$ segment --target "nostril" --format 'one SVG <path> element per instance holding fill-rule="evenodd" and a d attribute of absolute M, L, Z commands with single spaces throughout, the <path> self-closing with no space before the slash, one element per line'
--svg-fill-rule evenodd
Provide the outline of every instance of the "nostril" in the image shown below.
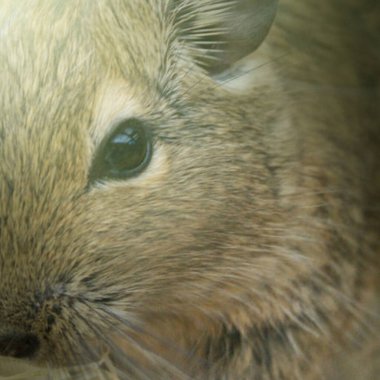
<path fill-rule="evenodd" d="M 38 351 L 40 344 L 39 339 L 35 335 L 31 334 L 10 334 L 8 335 L 0 336 L 0 356 L 10 356 L 16 358 L 30 358 Z"/>

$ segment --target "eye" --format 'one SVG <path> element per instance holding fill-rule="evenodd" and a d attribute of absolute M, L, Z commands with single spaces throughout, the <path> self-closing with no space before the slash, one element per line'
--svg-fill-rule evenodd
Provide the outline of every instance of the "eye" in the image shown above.
<path fill-rule="evenodd" d="M 137 119 L 130 119 L 122 121 L 118 124 L 112 133 L 106 140 L 102 142 L 97 153 L 91 169 L 89 177 L 91 181 L 103 179 L 126 179 L 138 175 L 146 168 L 150 161 L 152 152 L 152 146 L 151 137 L 146 127 L 142 121 Z"/>

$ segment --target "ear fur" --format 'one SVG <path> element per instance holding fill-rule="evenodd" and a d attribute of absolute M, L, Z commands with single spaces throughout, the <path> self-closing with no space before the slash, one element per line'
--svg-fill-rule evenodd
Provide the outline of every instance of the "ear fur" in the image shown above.
<path fill-rule="evenodd" d="M 211 74 L 217 74 L 228 68 L 238 60 L 253 52 L 264 40 L 272 24 L 276 13 L 278 0 L 173 0 L 176 17 L 176 26 L 180 39 L 187 43 L 195 60 Z"/>

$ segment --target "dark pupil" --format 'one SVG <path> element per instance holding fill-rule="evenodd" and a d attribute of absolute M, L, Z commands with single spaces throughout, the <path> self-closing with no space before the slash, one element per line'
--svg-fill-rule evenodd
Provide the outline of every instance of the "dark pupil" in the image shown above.
<path fill-rule="evenodd" d="M 151 136 L 145 122 L 138 119 L 131 118 L 120 122 L 113 132 L 100 146 L 89 173 L 89 182 L 100 180 L 111 179 L 124 179 L 138 175 L 146 168 L 150 161 L 152 154 L 152 141 Z"/>
<path fill-rule="evenodd" d="M 129 171 L 137 168 L 144 161 L 147 151 L 147 144 L 144 131 L 144 129 L 126 125 L 123 129 L 122 125 L 118 129 L 118 133 L 112 136 L 108 142 L 104 159 L 106 165 L 113 175 L 118 175 L 122 174 L 126 171 Z"/>

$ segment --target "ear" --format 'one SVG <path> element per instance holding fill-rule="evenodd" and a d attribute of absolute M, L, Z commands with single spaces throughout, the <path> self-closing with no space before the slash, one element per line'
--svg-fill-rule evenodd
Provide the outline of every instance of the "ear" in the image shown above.
<path fill-rule="evenodd" d="M 264 40 L 273 22 L 277 8 L 278 0 L 173 0 L 176 17 L 176 25 L 179 36 L 190 48 L 191 53 L 194 59 L 211 74 L 217 74 L 228 68 L 237 61 L 254 51 Z"/>

